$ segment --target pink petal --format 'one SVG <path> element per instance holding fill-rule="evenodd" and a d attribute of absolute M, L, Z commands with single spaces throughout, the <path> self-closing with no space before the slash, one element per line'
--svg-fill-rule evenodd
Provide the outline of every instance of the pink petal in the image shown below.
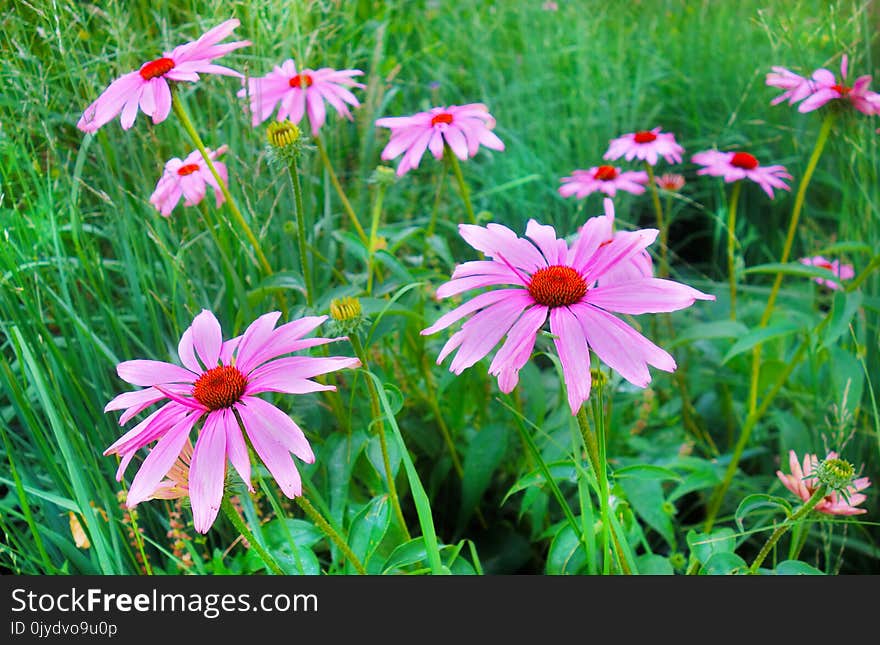
<path fill-rule="evenodd" d="M 253 360 L 266 346 L 272 338 L 275 325 L 281 314 L 279 310 L 262 315 L 251 323 L 242 335 L 236 357 L 236 366 L 243 374 L 248 375 L 256 366 Z"/>
<path fill-rule="evenodd" d="M 238 422 L 233 413 L 228 408 L 221 411 L 228 416 L 221 421 L 221 425 L 225 428 L 226 438 L 226 450 L 229 460 L 247 486 L 250 492 L 254 492 L 254 488 L 251 481 L 251 464 L 247 446 L 245 442 Z"/>
<path fill-rule="evenodd" d="M 520 294 L 513 295 L 481 311 L 475 315 L 462 326 L 465 337 L 457 353 L 450 366 L 450 371 L 459 374 L 465 369 L 471 366 L 484 357 L 498 343 L 520 316 L 527 307 L 535 303 L 527 293 L 523 290 Z"/>
<path fill-rule="evenodd" d="M 289 451 L 307 463 L 314 463 L 315 457 L 310 445 L 303 432 L 295 422 L 286 414 L 273 405 L 257 397 L 243 396 L 241 402 L 234 406 L 239 413 L 250 436 L 252 428 L 256 428 Z"/>
<path fill-rule="evenodd" d="M 530 357 L 535 343 L 537 332 L 543 325 L 547 318 L 548 310 L 547 306 L 537 305 L 527 309 L 511 328 L 508 332 L 506 341 L 498 351 L 490 364 L 489 373 L 497 376 L 500 391 L 507 393 L 511 392 L 518 382 L 518 375 L 520 370 L 526 363 Z"/>
<path fill-rule="evenodd" d="M 197 416 L 191 415 L 180 421 L 161 438 L 149 453 L 135 476 L 128 493 L 126 504 L 131 508 L 140 502 L 150 498 L 157 487 L 179 456 Z"/>
<path fill-rule="evenodd" d="M 134 385 L 148 386 L 179 382 L 194 383 L 197 375 L 179 366 L 161 361 L 149 360 L 132 360 L 123 362 L 117 365 L 117 373 L 120 378 Z"/>
<path fill-rule="evenodd" d="M 449 326 L 464 317 L 477 310 L 514 295 L 521 290 L 517 289 L 501 289 L 487 292 L 479 295 L 440 317 L 434 324 L 420 332 L 421 335 L 431 335 Z"/>
<path fill-rule="evenodd" d="M 703 293 L 686 285 L 669 280 L 649 278 L 622 283 L 601 286 L 588 290 L 584 300 L 595 306 L 614 312 L 634 315 L 648 313 L 671 312 L 691 306 L 696 300 L 715 300 L 715 296 Z"/>
<path fill-rule="evenodd" d="M 580 323 L 573 313 L 566 307 L 556 307 L 550 311 L 550 330 L 556 337 L 554 341 L 562 366 L 568 401 L 572 414 L 576 415 L 582 404 L 588 399 L 591 387 L 590 358 L 586 339 Z"/>
<path fill-rule="evenodd" d="M 204 309 L 194 319 L 191 327 L 194 346 L 199 357 L 207 369 L 211 369 L 217 366 L 222 342 L 222 333 L 220 325 L 213 313 L 208 310 Z"/>
<path fill-rule="evenodd" d="M 236 423 L 233 415 L 227 415 L 227 409 L 222 409 L 209 414 L 195 444 L 192 456 L 189 479 L 189 488 L 195 529 L 201 533 L 206 533 L 213 523 L 219 511 L 223 496 L 226 468 L 226 423 Z"/>
<path fill-rule="evenodd" d="M 567 248 L 564 241 L 558 239 L 554 227 L 547 225 L 542 225 L 533 219 L 529 219 L 526 229 L 526 234 L 538 247 L 546 259 L 548 265 L 556 265 L 564 263 L 567 253 Z"/>

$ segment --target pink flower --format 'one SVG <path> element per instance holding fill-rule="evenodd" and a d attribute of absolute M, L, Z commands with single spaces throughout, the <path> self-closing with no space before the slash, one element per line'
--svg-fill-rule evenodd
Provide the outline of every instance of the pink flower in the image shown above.
<path fill-rule="evenodd" d="M 239 24 L 238 19 L 230 19 L 211 29 L 197 40 L 179 46 L 169 52 L 164 52 L 162 57 L 146 63 L 137 71 L 126 74 L 114 81 L 84 112 L 76 126 L 84 132 L 95 132 L 121 112 L 121 126 L 126 130 L 132 127 L 139 109 L 152 118 L 154 125 L 166 120 L 171 108 L 171 92 L 168 82 L 199 81 L 199 73 L 227 75 L 241 77 L 239 73 L 225 67 L 213 64 L 213 60 L 234 50 L 251 44 L 250 41 L 238 41 L 221 45 L 217 44 L 229 35 Z"/>
<path fill-rule="evenodd" d="M 813 256 L 815 257 L 802 258 L 798 261 L 805 265 L 824 268 L 830 271 L 841 280 L 848 280 L 853 278 L 855 274 L 853 265 L 847 264 L 841 265 L 838 260 L 830 261 L 821 256 Z M 839 284 L 829 279 L 819 278 L 813 278 L 817 283 L 833 290 L 838 290 L 842 288 Z"/>
<path fill-rule="evenodd" d="M 526 230 L 527 239 L 518 237 L 512 230 L 499 224 L 458 226 L 463 239 L 490 259 L 467 262 L 457 266 L 450 280 L 437 289 L 437 298 L 448 298 L 472 289 L 500 285 L 511 285 L 482 293 L 442 316 L 420 334 L 431 335 L 472 314 L 441 350 L 437 363 L 457 349 L 449 369 L 457 375 L 487 355 L 503 337 L 507 338 L 489 365 L 489 373 L 496 376 L 502 392 L 511 392 L 518 381 L 518 372 L 530 358 L 538 332 L 548 320 L 563 370 L 568 402 L 574 415 L 589 395 L 591 383 L 589 349 L 632 384 L 643 388 L 651 381 L 648 364 L 669 372 L 677 368 L 673 357 L 610 312 L 633 315 L 673 311 L 690 306 L 696 300 L 715 300 L 713 296 L 676 282 L 639 275 L 638 267 L 609 281 L 610 273 L 634 261 L 644 269 L 644 258 L 636 259 L 656 239 L 657 229 L 612 233 L 613 207 L 610 199 L 604 199 L 606 215 L 588 219 L 571 246 L 557 237 L 554 228 L 529 220 Z"/>
<path fill-rule="evenodd" d="M 107 404 L 104 411 L 121 410 L 120 426 L 155 403 L 163 404 L 104 451 L 104 455 L 119 454 L 122 459 L 116 476 L 119 481 L 138 449 L 156 441 L 131 483 L 126 502 L 129 508 L 168 489 L 166 475 L 175 482 L 175 461 L 184 457 L 191 430 L 203 419 L 189 464 L 188 487 L 196 530 L 205 534 L 214 521 L 222 500 L 228 460 L 252 492 L 248 447 L 242 434 L 242 426 L 254 450 L 288 497 L 301 496 L 301 479 L 290 452 L 307 463 L 314 462 L 314 454 L 302 430 L 283 411 L 256 395 L 266 392 L 297 394 L 336 389 L 310 380 L 314 376 L 361 365 L 356 358 L 340 357 L 318 358 L 303 356 L 277 358 L 285 354 L 336 341 L 343 338 L 304 338 L 328 317 L 305 317 L 274 328 L 281 312 L 273 312 L 257 318 L 241 336 L 223 342 L 220 324 L 211 312 L 203 309 L 180 339 L 178 353 L 182 366 L 154 360 L 130 360 L 116 366 L 120 379 L 146 388 L 120 394 Z"/>
<path fill-rule="evenodd" d="M 668 173 L 655 177 L 655 182 L 659 188 L 672 192 L 675 192 L 681 189 L 686 183 L 683 175 Z"/>
<path fill-rule="evenodd" d="M 777 475 L 788 490 L 805 502 L 811 497 L 819 485 L 819 481 L 814 474 L 819 464 L 819 458 L 814 454 L 805 455 L 802 468 L 795 453 L 792 449 L 789 453 L 789 463 L 791 474 L 787 475 L 780 470 L 775 471 Z M 852 485 L 847 488 L 847 499 L 836 490 L 827 495 L 814 509 L 828 515 L 854 515 L 867 513 L 867 509 L 855 508 L 866 500 L 866 495 L 859 493 L 870 485 L 869 477 L 863 477 L 853 481 Z M 837 454 L 833 451 L 828 453 L 826 459 L 837 459 Z"/>
<path fill-rule="evenodd" d="M 163 174 L 150 198 L 150 203 L 154 205 L 162 215 L 168 217 L 179 201 L 181 196 L 185 197 L 184 206 L 191 206 L 200 203 L 206 194 L 206 189 L 209 184 L 214 191 L 217 207 L 225 201 L 220 188 L 200 152 L 197 150 L 192 152 L 183 160 L 175 157 L 166 162 Z M 227 182 L 229 176 L 224 162 L 214 161 L 219 156 L 227 151 L 228 146 L 224 145 L 214 151 L 206 149 L 222 181 Z"/>
<path fill-rule="evenodd" d="M 792 179 L 792 176 L 787 173 L 785 167 L 781 165 L 761 166 L 754 156 L 745 152 L 723 152 L 715 150 L 709 150 L 692 155 L 691 161 L 704 167 L 697 171 L 698 175 L 722 176 L 727 183 L 743 179 L 749 179 L 757 183 L 768 194 L 771 199 L 774 197 L 773 188 L 778 188 L 790 190 L 789 186 L 783 182 L 781 178 Z"/>
<path fill-rule="evenodd" d="M 773 87 L 777 87 L 785 90 L 782 94 L 772 100 L 770 105 L 776 105 L 787 100 L 791 105 L 809 96 L 813 90 L 813 85 L 810 80 L 794 73 L 784 67 L 776 66 L 772 67 L 773 72 L 766 74 L 766 85 Z"/>
<path fill-rule="evenodd" d="M 352 77 L 362 75 L 363 71 L 354 69 L 340 70 L 322 68 L 317 70 L 305 69 L 298 71 L 293 59 L 287 59 L 265 76 L 248 80 L 248 88 L 239 90 L 238 97 L 249 97 L 253 125 L 257 126 L 270 117 L 278 105 L 277 121 L 289 120 L 298 124 L 307 113 L 313 135 L 317 136 L 326 119 L 325 101 L 343 117 L 354 120 L 346 104 L 357 108 L 361 104 L 348 88 L 365 88 L 363 84 L 354 81 Z"/>
<path fill-rule="evenodd" d="M 629 171 L 621 172 L 619 168 L 607 165 L 603 165 L 585 170 L 578 169 L 573 171 L 571 175 L 561 179 L 562 184 L 557 191 L 564 197 L 574 196 L 581 199 L 594 192 L 601 192 L 611 197 L 615 196 L 617 191 L 621 190 L 635 194 L 642 194 L 645 190 L 645 186 L 649 181 L 647 171 Z"/>
<path fill-rule="evenodd" d="M 812 74 L 813 92 L 798 107 L 799 112 L 806 113 L 820 108 L 830 101 L 835 100 L 848 100 L 854 108 L 863 113 L 869 115 L 880 112 L 880 94 L 867 90 L 871 80 L 871 75 L 864 75 L 857 78 L 850 87 L 846 83 L 848 58 L 843 54 L 841 64 L 841 80 L 837 80 L 832 72 L 823 68 L 817 70 Z"/>
<path fill-rule="evenodd" d="M 684 151 L 683 147 L 678 145 L 673 134 L 660 132 L 662 128 L 658 127 L 651 130 L 625 134 L 618 138 L 611 140 L 608 150 L 602 158 L 609 160 L 615 160 L 623 156 L 628 162 L 635 158 L 646 161 L 652 166 L 657 164 L 659 156 L 663 157 L 667 163 L 682 163 L 681 155 Z"/>
<path fill-rule="evenodd" d="M 426 112 L 421 112 L 411 116 L 379 118 L 374 124 L 391 129 L 391 138 L 381 154 L 381 159 L 387 161 L 404 154 L 397 170 L 397 175 L 401 176 L 413 168 L 417 168 L 426 149 L 431 151 L 435 159 L 441 160 L 446 143 L 458 159 L 463 161 L 476 155 L 481 145 L 494 150 L 503 151 L 505 147 L 502 141 L 491 131 L 495 126 L 495 121 L 484 104 L 474 103 L 460 106 L 435 107 Z"/>

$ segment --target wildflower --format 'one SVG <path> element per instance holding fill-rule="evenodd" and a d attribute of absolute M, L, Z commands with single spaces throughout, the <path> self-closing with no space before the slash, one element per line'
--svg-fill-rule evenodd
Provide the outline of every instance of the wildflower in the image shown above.
<path fill-rule="evenodd" d="M 581 199 L 594 192 L 599 191 L 611 197 L 615 196 L 618 189 L 634 194 L 642 194 L 645 190 L 645 185 L 649 182 L 648 175 L 645 171 L 627 171 L 621 172 L 619 168 L 607 165 L 603 165 L 585 170 L 578 169 L 573 171 L 571 175 L 561 179 L 562 184 L 557 191 L 564 197 L 574 196 Z"/>
<path fill-rule="evenodd" d="M 683 175 L 679 174 L 668 173 L 655 177 L 655 182 L 659 188 L 672 192 L 675 192 L 681 189 L 686 183 Z"/>
<path fill-rule="evenodd" d="M 185 199 L 184 206 L 191 206 L 200 203 L 206 194 L 207 186 L 212 186 L 218 208 L 225 200 L 220 187 L 207 165 L 199 150 L 194 150 L 183 161 L 175 157 L 166 162 L 163 175 L 159 180 L 150 200 L 163 216 L 168 217 L 183 195 Z M 215 151 L 205 148 L 218 174 L 225 183 L 228 179 L 228 173 L 225 163 L 215 160 L 228 150 L 228 146 L 223 145 Z"/>
<path fill-rule="evenodd" d="M 871 75 L 864 75 L 857 78 L 850 87 L 846 84 L 848 57 L 844 54 L 841 61 L 841 77 L 839 82 L 831 71 L 823 68 L 816 70 L 812 76 L 812 93 L 798 106 L 798 111 L 804 113 L 816 110 L 833 100 L 848 100 L 856 110 L 868 115 L 880 113 L 880 94 L 867 90 L 871 80 Z"/>
<path fill-rule="evenodd" d="M 830 261 L 821 256 L 800 258 L 799 262 L 805 265 L 824 268 L 830 271 L 841 280 L 848 280 L 853 278 L 855 274 L 853 265 L 847 264 L 840 264 L 838 260 Z M 830 279 L 818 278 L 814 278 L 815 282 L 828 288 L 834 290 L 838 290 L 842 288 L 838 283 Z"/>
<path fill-rule="evenodd" d="M 698 175 L 722 176 L 727 184 L 742 179 L 749 179 L 757 183 L 768 195 L 771 199 L 774 197 L 773 188 L 791 189 L 782 179 L 793 179 L 784 166 L 780 165 L 761 166 L 756 157 L 746 152 L 723 152 L 715 150 L 709 150 L 692 155 L 691 162 L 705 166 L 697 171 Z"/>
<path fill-rule="evenodd" d="M 308 69 L 297 70 L 295 62 L 288 58 L 265 76 L 249 79 L 247 87 L 240 90 L 237 96 L 249 98 L 253 125 L 257 126 L 270 117 L 278 105 L 277 121 L 288 119 L 297 125 L 307 113 L 313 135 L 317 136 L 326 119 L 325 100 L 340 116 L 353 120 L 347 105 L 357 108 L 361 104 L 348 88 L 365 88 L 363 84 L 354 81 L 352 77 L 362 75 L 363 71 L 354 69 L 337 70 L 327 67 L 316 70 Z"/>
<path fill-rule="evenodd" d="M 772 66 L 772 72 L 766 75 L 766 85 L 773 87 L 777 87 L 785 90 L 782 94 L 772 100 L 770 105 L 776 105 L 786 100 L 791 104 L 797 103 L 810 95 L 813 90 L 813 85 L 810 80 L 794 73 L 784 67 L 776 66 Z"/>
<path fill-rule="evenodd" d="M 317 358 L 304 356 L 278 357 L 307 348 L 336 341 L 342 338 L 303 338 L 326 320 L 326 316 L 301 318 L 274 328 L 281 312 L 272 312 L 259 317 L 238 337 L 223 342 L 220 323 L 210 311 L 202 310 L 181 338 L 177 349 L 182 366 L 154 360 L 129 360 L 117 365 L 117 373 L 123 380 L 146 388 L 120 394 L 107 404 L 104 411 L 121 410 L 120 426 L 155 403 L 162 405 L 104 451 L 104 455 L 121 455 L 117 481 L 139 449 L 156 441 L 131 483 L 126 502 L 129 508 L 168 489 L 163 477 L 181 486 L 180 478 L 175 479 L 175 462 L 184 457 L 192 428 L 204 419 L 192 452 L 187 481 L 196 531 L 206 533 L 216 517 L 222 500 L 227 459 L 252 492 L 251 466 L 242 426 L 252 447 L 289 499 L 302 494 L 301 480 L 290 452 L 308 464 L 314 462 L 314 454 L 302 430 L 287 414 L 257 395 L 266 392 L 297 394 L 336 389 L 310 380 L 314 376 L 360 365 L 357 358 L 341 357 Z"/>
<path fill-rule="evenodd" d="M 822 470 L 818 457 L 814 454 L 805 455 L 802 467 L 798 460 L 797 455 L 792 449 L 789 453 L 789 466 L 791 474 L 786 475 L 781 470 L 777 470 L 776 474 L 788 490 L 798 497 L 803 501 L 809 500 L 820 484 L 829 482 L 820 480 L 818 476 Z M 870 485 L 870 480 L 866 477 L 851 480 L 851 485 L 842 487 L 842 490 L 833 490 L 814 508 L 820 512 L 831 515 L 853 515 L 866 513 L 867 509 L 855 508 L 866 500 L 866 495 L 859 493 Z M 837 453 L 830 451 L 823 463 L 838 459 Z"/>
<path fill-rule="evenodd" d="M 589 349 L 621 376 L 640 388 L 650 383 L 649 364 L 671 373 L 676 367 L 673 357 L 611 313 L 632 314 L 673 311 L 690 306 L 696 300 L 715 300 L 713 296 L 674 281 L 639 276 L 624 282 L 607 281 L 609 272 L 632 260 L 657 238 L 657 229 L 612 233 L 613 209 L 611 199 L 604 199 L 606 215 L 588 219 L 571 246 L 556 237 L 555 228 L 530 220 L 526 228 L 527 239 L 518 237 L 511 229 L 498 224 L 458 226 L 464 241 L 490 258 L 457 265 L 450 281 L 437 288 L 437 298 L 447 298 L 472 289 L 500 285 L 513 285 L 482 293 L 449 312 L 420 333 L 426 336 L 437 332 L 474 313 L 448 341 L 437 358 L 438 364 L 457 349 L 449 369 L 457 375 L 487 355 L 503 337 L 507 338 L 489 365 L 489 373 L 496 376 L 502 392 L 511 392 L 518 380 L 518 373 L 530 357 L 538 332 L 547 321 L 562 365 L 568 401 L 574 415 L 589 395 L 591 385 Z"/>
<path fill-rule="evenodd" d="M 614 160 L 624 157 L 628 162 L 636 158 L 645 161 L 652 166 L 656 165 L 661 155 L 667 163 L 682 163 L 681 153 L 685 150 L 677 143 L 673 134 L 661 132 L 661 128 L 657 127 L 652 130 L 625 134 L 618 138 L 611 140 L 608 150 L 602 158 L 609 160 Z"/>
<path fill-rule="evenodd" d="M 164 121 L 170 112 L 172 102 L 169 82 L 195 82 L 199 80 L 199 73 L 224 75 L 241 77 L 240 73 L 222 66 L 213 64 L 213 60 L 234 50 L 251 44 L 250 41 L 237 41 L 221 45 L 217 44 L 229 35 L 239 24 L 238 19 L 230 19 L 211 29 L 197 40 L 179 46 L 168 52 L 164 52 L 162 57 L 146 63 L 138 70 L 122 76 L 109 85 L 96 101 L 87 107 L 76 126 L 84 132 L 95 132 L 121 112 L 120 124 L 126 130 L 132 127 L 139 109 L 152 118 L 154 125 Z"/>
<path fill-rule="evenodd" d="M 412 169 L 417 168 L 426 149 L 431 151 L 435 159 L 442 159 L 446 143 L 457 158 L 463 161 L 476 155 L 481 145 L 494 150 L 502 151 L 506 148 L 503 143 L 492 131 L 496 122 L 482 102 L 459 106 L 435 107 L 426 112 L 420 112 L 412 116 L 379 118 L 374 124 L 391 129 L 391 138 L 381 154 L 381 160 L 387 161 L 404 154 L 396 172 L 399 177 Z"/>

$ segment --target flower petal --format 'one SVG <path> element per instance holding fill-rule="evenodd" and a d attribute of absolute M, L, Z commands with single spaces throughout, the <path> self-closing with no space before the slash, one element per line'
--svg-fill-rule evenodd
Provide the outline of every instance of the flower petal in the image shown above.
<path fill-rule="evenodd" d="M 192 456 L 189 479 L 189 489 L 195 530 L 201 533 L 206 533 L 213 523 L 219 511 L 222 501 L 226 470 L 226 424 L 237 423 L 232 415 L 227 415 L 227 409 L 221 409 L 209 414 L 195 444 Z"/>

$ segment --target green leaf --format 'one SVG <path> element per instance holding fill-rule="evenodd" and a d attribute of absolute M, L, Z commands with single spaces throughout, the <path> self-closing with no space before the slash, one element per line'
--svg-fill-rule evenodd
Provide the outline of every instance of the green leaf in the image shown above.
<path fill-rule="evenodd" d="M 735 547 L 735 534 L 733 530 L 727 527 L 723 527 L 715 530 L 708 534 L 691 529 L 687 534 L 686 539 L 692 555 L 702 564 L 705 564 L 711 556 L 717 553 L 732 553 Z"/>
<path fill-rule="evenodd" d="M 546 478 L 541 470 L 534 470 L 520 478 L 507 492 L 501 503 L 502 506 L 510 496 L 521 491 L 533 486 L 541 486 L 547 482 Z M 577 482 L 577 470 L 570 460 L 548 463 L 547 466 L 552 478 L 556 481 L 566 481 L 572 483 Z"/>
<path fill-rule="evenodd" d="M 825 575 L 825 573 L 806 563 L 798 560 L 786 560 L 777 564 L 774 573 L 778 575 Z"/>
<path fill-rule="evenodd" d="M 832 281 L 837 284 L 840 284 L 840 278 L 834 274 L 831 270 L 816 266 L 801 264 L 800 262 L 782 263 L 772 263 L 754 266 L 743 271 L 744 274 L 757 273 L 767 273 L 792 275 L 811 278 L 818 278 Z"/>
<path fill-rule="evenodd" d="M 637 557 L 638 570 L 641 575 L 674 575 L 674 570 L 668 559 L 656 554 L 645 554 Z"/>
<path fill-rule="evenodd" d="M 730 552 L 719 552 L 712 555 L 704 565 L 701 571 L 701 575 L 733 575 L 741 573 L 745 573 L 748 569 L 747 563 L 737 554 Z"/>
<path fill-rule="evenodd" d="M 371 437 L 367 445 L 365 454 L 376 471 L 382 479 L 387 480 L 381 446 L 381 440 L 377 433 Z M 401 458 L 397 442 L 393 441 L 386 441 L 389 462 L 392 473 L 392 478 L 396 476 L 401 462 Z"/>
<path fill-rule="evenodd" d="M 822 248 L 816 251 L 815 255 L 830 256 L 840 255 L 846 253 L 874 253 L 875 249 L 871 245 L 860 242 L 852 241 L 842 241 Z"/>
<path fill-rule="evenodd" d="M 763 328 L 759 328 L 752 331 L 741 337 L 728 351 L 721 362 L 722 366 L 736 356 L 753 348 L 754 347 L 774 338 L 780 338 L 796 332 L 802 327 L 798 324 L 788 321 L 783 321 Z"/>
<path fill-rule="evenodd" d="M 675 532 L 671 516 L 663 508 L 668 506 L 665 499 L 660 481 L 653 479 L 624 478 L 616 482 L 623 490 L 635 513 L 660 534 L 672 548 L 675 548 Z"/>
<path fill-rule="evenodd" d="M 862 304 L 863 296 L 861 291 L 846 292 L 842 291 L 836 291 L 834 297 L 830 320 L 822 341 L 820 348 L 826 348 L 830 346 L 842 335 L 846 332 L 853 318 L 858 311 Z"/>
<path fill-rule="evenodd" d="M 696 324 L 689 327 L 678 333 L 674 339 L 666 345 L 669 349 L 673 347 L 697 340 L 723 338 L 739 338 L 745 335 L 748 331 L 748 327 L 739 322 L 723 320 Z"/>
<path fill-rule="evenodd" d="M 582 571 L 586 564 L 586 554 L 578 536 L 568 524 L 563 524 L 551 543 L 546 562 L 546 573 L 552 575 L 576 575 Z"/>
<path fill-rule="evenodd" d="M 390 525 L 390 505 L 387 495 L 382 495 L 371 500 L 353 519 L 348 536 L 348 544 L 353 552 L 361 561 L 369 573 L 379 573 L 381 566 L 377 563 L 371 562 L 371 558 L 384 537 Z M 346 560 L 346 573 L 351 574 L 357 573 L 350 561 Z"/>
<path fill-rule="evenodd" d="M 760 509 L 783 510 L 787 519 L 791 517 L 791 506 L 789 502 L 783 498 L 766 494 L 759 493 L 749 495 L 742 500 L 735 514 L 735 520 L 740 530 L 743 531 L 743 519 L 749 515 Z"/>
<path fill-rule="evenodd" d="M 490 484 L 493 474 L 502 462 L 507 448 L 508 428 L 500 424 L 490 424 L 481 428 L 474 436 L 470 442 L 464 458 L 461 501 L 459 509 L 458 521 L 460 526 L 469 518 L 480 499 Z"/>
<path fill-rule="evenodd" d="M 638 464 L 635 465 L 623 467 L 614 471 L 614 478 L 634 478 L 646 480 L 668 480 L 681 482 L 682 478 L 679 474 L 672 470 L 664 467 L 648 464 Z"/>

